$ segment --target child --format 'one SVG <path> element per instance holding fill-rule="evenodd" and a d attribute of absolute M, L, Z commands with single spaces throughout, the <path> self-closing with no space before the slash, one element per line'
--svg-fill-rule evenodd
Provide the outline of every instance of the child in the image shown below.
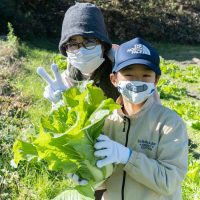
<path fill-rule="evenodd" d="M 116 87 L 121 94 L 117 101 L 122 107 L 115 112 L 105 121 L 104 132 L 107 135 L 100 135 L 96 144 L 95 156 L 100 158 L 96 165 L 100 168 L 111 163 L 117 164 L 114 173 L 105 182 L 106 191 L 104 194 L 104 200 L 181 200 L 181 183 L 185 176 L 187 168 L 188 140 L 185 125 L 181 118 L 174 112 L 156 102 L 152 95 L 155 91 L 161 72 L 159 65 L 160 62 L 158 53 L 147 42 L 140 38 L 136 38 L 120 45 L 115 56 L 115 64 L 113 68 L 113 72 L 110 76 L 112 84 Z"/>

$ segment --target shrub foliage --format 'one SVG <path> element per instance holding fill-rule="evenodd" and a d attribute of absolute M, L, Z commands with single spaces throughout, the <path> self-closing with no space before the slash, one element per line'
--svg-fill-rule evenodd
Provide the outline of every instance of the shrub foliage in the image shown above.
<path fill-rule="evenodd" d="M 146 0 L 142 1 L 132 0 L 112 0 L 108 1 L 102 0 L 90 0 L 85 1 L 94 3 L 100 7 L 104 15 L 109 35 L 112 40 L 121 41 L 127 40 L 135 36 L 140 36 L 150 40 L 163 41 L 195 43 L 200 41 L 200 1 L 192 0 L 170 0 L 166 1 L 162 0 Z M 24 0 L 19 1 L 15 0 L 2 0 L 0 6 L 0 28 L 5 34 L 7 23 L 9 20 L 13 25 L 18 36 L 22 37 L 35 36 L 47 36 L 59 38 L 60 36 L 62 20 L 65 12 L 70 6 L 74 4 L 75 0 L 62 0 L 58 1 L 50 0 L 34 0 L 36 1 Z M 83 2 L 83 0 L 79 0 L 79 2 Z"/>

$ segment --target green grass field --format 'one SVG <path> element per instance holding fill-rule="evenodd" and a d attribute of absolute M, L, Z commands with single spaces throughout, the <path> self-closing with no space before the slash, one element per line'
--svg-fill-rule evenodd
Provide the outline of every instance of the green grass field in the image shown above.
<path fill-rule="evenodd" d="M 43 65 L 50 73 L 50 66 L 58 52 L 56 48 L 55 41 L 40 40 L 36 40 L 32 43 L 22 42 L 20 43 L 18 55 L 14 55 L 11 60 L 0 60 L 0 64 L 4 64 L 3 70 L 0 74 L 0 145 L 1 152 L 0 155 L 0 199 L 6 200 L 11 199 L 17 200 L 31 199 L 36 200 L 40 199 L 44 200 L 51 199 L 67 188 L 70 188 L 71 183 L 62 172 L 52 172 L 46 169 L 45 163 L 36 164 L 24 162 L 16 169 L 10 166 L 10 161 L 13 157 L 11 149 L 16 138 L 22 138 L 25 140 L 29 140 L 37 134 L 40 117 L 43 114 L 50 112 L 51 105 L 47 100 L 43 98 L 43 92 L 46 85 L 36 73 L 36 68 Z M 174 110 L 185 120 L 188 130 L 190 148 L 189 171 L 183 183 L 183 200 L 196 200 L 200 199 L 200 120 L 200 66 L 191 62 L 192 57 L 200 57 L 200 46 L 194 46 L 154 43 L 158 49 L 162 58 L 161 65 L 163 73 L 158 87 L 161 97 L 162 103 Z M 0 45 L 5 46 L 6 42 L 1 41 Z M 0 58 L 6 57 L 1 51 Z"/>

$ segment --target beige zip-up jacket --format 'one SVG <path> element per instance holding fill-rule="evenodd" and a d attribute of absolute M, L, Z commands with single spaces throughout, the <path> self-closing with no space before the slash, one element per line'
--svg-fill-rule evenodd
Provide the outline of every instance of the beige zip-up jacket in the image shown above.
<path fill-rule="evenodd" d="M 114 140 L 132 149 L 132 153 L 128 162 L 126 165 L 116 165 L 114 172 L 105 182 L 106 191 L 104 194 L 104 200 L 182 200 L 181 184 L 187 172 L 188 158 L 188 139 L 184 122 L 175 112 L 167 108 L 156 102 L 154 97 L 152 95 L 146 102 L 140 111 L 129 118 L 124 115 L 120 110 L 116 111 L 110 116 L 106 120 L 104 128 L 104 133 Z M 123 104 L 121 96 L 118 101 L 122 106 Z"/>

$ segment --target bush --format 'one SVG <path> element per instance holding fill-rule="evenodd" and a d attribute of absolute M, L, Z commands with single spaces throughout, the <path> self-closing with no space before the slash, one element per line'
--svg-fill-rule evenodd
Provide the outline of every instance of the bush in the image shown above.
<path fill-rule="evenodd" d="M 108 1 L 98 0 L 85 1 L 97 4 L 102 9 L 110 38 L 119 42 L 127 40 L 136 36 L 141 36 L 146 39 L 160 41 L 167 41 L 185 43 L 193 43 L 200 42 L 200 2 L 195 0 L 188 1 L 178 0 L 160 1 L 154 0 L 145 1 L 129 0 L 112 0 Z M 15 28 L 17 34 L 21 37 L 39 36 L 59 38 L 60 36 L 62 22 L 65 11 L 76 1 L 70 0 L 63 0 L 59 1 L 47 0 L 42 1 L 38 0 L 33 2 L 24 0 L 20 1 L 14 0 L 2 0 L 4 3 L 0 5 L 0 28 L 5 32 L 5 21 L 11 21 Z M 79 2 L 84 2 L 84 0 L 79 0 Z"/>
<path fill-rule="evenodd" d="M 1 67 L 0 76 L 0 81 L 2 77 L 4 79 L 10 77 L 11 77 L 17 73 L 20 65 L 21 64 L 21 60 L 17 57 L 19 57 L 19 41 L 17 37 L 15 36 L 13 27 L 12 27 L 11 23 L 8 23 L 8 29 L 9 31 L 7 35 L 6 40 L 0 40 L 0 63 Z M 2 88 L 0 87 L 0 94 Z M 8 69 L 9 67 L 9 71 Z M 1 83 L 0 85 L 1 86 Z"/>

